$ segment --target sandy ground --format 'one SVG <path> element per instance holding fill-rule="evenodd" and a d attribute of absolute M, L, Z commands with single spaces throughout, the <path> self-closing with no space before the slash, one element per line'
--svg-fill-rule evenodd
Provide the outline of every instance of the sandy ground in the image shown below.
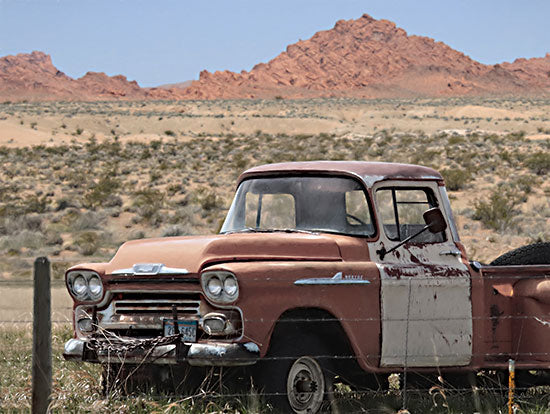
<path fill-rule="evenodd" d="M 147 141 L 161 138 L 183 140 L 202 135 L 233 134 L 249 134 L 259 131 L 271 134 L 315 134 L 324 133 L 340 135 L 351 134 L 371 134 L 382 129 L 405 132 L 423 131 L 428 134 L 451 130 L 505 133 L 513 131 L 524 131 L 535 139 L 545 139 L 550 136 L 550 101 L 508 100 L 487 100 L 472 98 L 459 100 L 417 100 L 365 101 L 361 100 L 239 101 L 206 101 L 171 103 L 146 102 L 128 103 L 51 103 L 0 105 L 0 145 L 14 146 L 47 145 L 89 140 L 92 136 L 99 140 L 116 137 L 121 140 Z"/>

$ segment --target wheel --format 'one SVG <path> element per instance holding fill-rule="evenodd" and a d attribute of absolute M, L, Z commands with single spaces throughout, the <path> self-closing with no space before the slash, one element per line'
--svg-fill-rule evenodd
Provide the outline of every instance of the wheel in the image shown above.
<path fill-rule="evenodd" d="M 550 242 L 544 242 L 542 243 L 537 243 L 525 246 L 515 249 L 500 256 L 490 263 L 491 266 L 518 265 L 539 265 L 550 264 Z"/>
<path fill-rule="evenodd" d="M 263 392 L 267 401 L 271 403 L 277 412 L 285 413 L 310 414 L 319 412 L 331 394 L 333 378 L 329 356 L 330 354 L 320 341 L 313 337 L 299 338 L 285 337 L 283 343 L 280 339 L 273 342 L 266 359 L 257 364 L 254 380 Z"/>
<path fill-rule="evenodd" d="M 318 361 L 311 357 L 299 357 L 292 365 L 287 376 L 286 392 L 290 407 L 296 413 L 317 413 L 320 409 L 324 399 L 325 391 L 325 379 L 323 371 Z"/>

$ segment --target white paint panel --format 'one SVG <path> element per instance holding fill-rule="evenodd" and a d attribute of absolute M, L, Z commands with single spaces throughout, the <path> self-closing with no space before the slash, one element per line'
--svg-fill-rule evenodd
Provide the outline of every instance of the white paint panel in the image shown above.
<path fill-rule="evenodd" d="M 417 276 L 398 279 L 386 277 L 382 279 L 382 345 L 381 366 L 409 366 L 414 367 L 468 365 L 472 355 L 472 331 L 471 306 L 469 296 L 469 279 L 463 277 L 431 278 Z"/>
<path fill-rule="evenodd" d="M 377 251 L 383 247 L 388 249 L 398 243 L 388 239 L 382 230 L 378 241 L 368 245 L 371 259 L 378 262 L 381 280 L 381 320 L 382 341 L 380 365 L 405 367 L 463 366 L 470 364 L 472 353 L 472 313 L 470 276 L 467 268 L 459 256 L 447 253 L 457 251 L 451 224 L 446 231 L 447 241 L 439 243 L 406 244 L 381 259 Z M 396 180 L 374 184 L 374 192 L 381 187 L 427 187 L 431 188 L 448 221 L 452 221 L 447 207 L 446 193 L 442 194 L 436 182 L 424 182 L 400 181 Z"/>

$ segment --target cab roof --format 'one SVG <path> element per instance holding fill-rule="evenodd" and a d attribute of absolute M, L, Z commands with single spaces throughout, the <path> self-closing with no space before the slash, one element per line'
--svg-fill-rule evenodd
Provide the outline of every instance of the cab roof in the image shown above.
<path fill-rule="evenodd" d="M 313 174 L 318 173 L 340 175 L 348 175 L 355 176 L 362 179 L 366 183 L 368 187 L 372 186 L 375 182 L 387 180 L 427 180 L 444 182 L 439 172 L 431 168 L 417 165 L 383 162 L 351 161 L 308 161 L 306 162 L 292 162 L 269 164 L 258 166 L 247 170 L 241 174 L 238 181 L 239 183 L 248 178 L 258 176 L 288 175 L 301 174 Z"/>

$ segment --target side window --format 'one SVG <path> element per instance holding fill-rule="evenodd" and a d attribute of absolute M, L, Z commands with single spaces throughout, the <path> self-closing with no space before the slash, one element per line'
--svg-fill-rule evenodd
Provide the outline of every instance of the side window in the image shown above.
<path fill-rule="evenodd" d="M 346 219 L 348 226 L 364 226 L 363 232 L 366 234 L 371 234 L 373 229 L 368 203 L 365 194 L 362 190 L 354 190 L 345 192 L 345 199 Z"/>
<path fill-rule="evenodd" d="M 376 191 L 376 198 L 380 219 L 387 237 L 391 240 L 400 241 L 416 233 L 424 227 L 423 213 L 430 208 L 437 206 L 437 201 L 430 188 L 406 188 L 394 187 L 392 188 L 383 188 Z M 412 242 L 436 243 L 445 241 L 446 237 L 445 232 L 434 234 L 426 231 L 413 240 Z"/>
<path fill-rule="evenodd" d="M 275 194 L 255 194 L 250 192 L 246 194 L 246 207 L 245 226 L 252 228 L 262 228 L 266 229 L 275 228 L 279 229 L 286 228 L 295 228 L 296 224 L 295 213 L 295 204 L 294 197 L 290 194 L 279 193 Z"/>

